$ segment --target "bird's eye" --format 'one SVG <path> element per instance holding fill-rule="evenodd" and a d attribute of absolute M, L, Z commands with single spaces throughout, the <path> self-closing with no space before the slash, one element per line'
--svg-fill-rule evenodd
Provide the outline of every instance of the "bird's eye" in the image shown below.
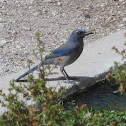
<path fill-rule="evenodd" d="M 80 31 L 78 31 L 79 36 L 82 32 Z"/>

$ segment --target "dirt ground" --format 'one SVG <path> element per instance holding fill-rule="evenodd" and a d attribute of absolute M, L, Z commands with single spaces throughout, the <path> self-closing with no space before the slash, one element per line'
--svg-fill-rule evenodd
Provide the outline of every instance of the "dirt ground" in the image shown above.
<path fill-rule="evenodd" d="M 32 54 L 32 50 L 38 48 L 36 47 L 37 43 L 35 38 L 35 34 L 38 30 L 41 34 L 41 38 L 46 46 L 46 50 L 45 55 L 51 50 L 57 47 L 63 43 L 67 40 L 71 32 L 75 29 L 85 29 L 88 31 L 93 31 L 95 34 L 91 36 L 84 39 L 84 42 L 87 44 L 112 33 L 122 29 L 126 28 L 126 0 L 61 0 L 5 0 L 0 0 L 0 76 L 20 71 L 20 69 L 27 67 L 27 59 L 30 58 L 34 59 L 34 56 Z"/>

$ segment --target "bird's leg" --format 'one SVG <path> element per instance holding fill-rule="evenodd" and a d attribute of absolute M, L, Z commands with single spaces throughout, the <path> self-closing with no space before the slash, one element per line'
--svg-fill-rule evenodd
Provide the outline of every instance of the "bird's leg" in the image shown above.
<path fill-rule="evenodd" d="M 69 78 L 68 74 L 66 72 L 62 66 L 60 69 L 61 72 L 64 76 L 66 80 L 70 81 Z"/>
<path fill-rule="evenodd" d="M 63 71 L 67 77 L 68 78 L 70 79 L 69 75 L 66 73 L 65 69 L 63 69 Z"/>
<path fill-rule="evenodd" d="M 63 71 L 64 72 L 62 72 L 67 81 L 72 84 L 76 85 L 78 89 L 79 89 L 78 85 L 74 82 L 76 81 L 70 81 L 70 78 L 66 72 L 64 68 Z"/>

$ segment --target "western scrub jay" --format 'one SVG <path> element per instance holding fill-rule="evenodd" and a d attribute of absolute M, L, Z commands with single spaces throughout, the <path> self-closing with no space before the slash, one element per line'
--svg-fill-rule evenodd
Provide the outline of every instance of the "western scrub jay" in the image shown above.
<path fill-rule="evenodd" d="M 90 34 L 93 34 L 93 32 L 87 32 L 86 30 L 82 29 L 77 29 L 73 31 L 70 36 L 69 40 L 58 48 L 54 50 L 51 54 L 46 56 L 45 59 L 44 65 L 51 64 L 56 64 L 58 60 L 60 66 L 60 70 L 63 75 L 64 75 L 65 79 L 69 80 L 69 77 L 64 68 L 66 66 L 71 64 L 78 59 L 78 58 L 82 52 L 83 50 L 84 45 L 83 40 L 84 37 Z M 40 64 L 32 68 L 28 71 L 22 75 L 18 78 L 15 80 L 17 81 L 28 74 L 35 70 L 42 65 Z"/>

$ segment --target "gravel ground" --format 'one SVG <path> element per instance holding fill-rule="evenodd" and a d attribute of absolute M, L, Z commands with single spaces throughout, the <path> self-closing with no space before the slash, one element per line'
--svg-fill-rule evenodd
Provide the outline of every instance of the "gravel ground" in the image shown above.
<path fill-rule="evenodd" d="M 88 31 L 94 31 L 96 34 L 89 37 L 86 37 L 84 41 L 87 44 L 112 33 L 118 30 L 126 28 L 126 0 L 62 0 L 64 1 L 58 0 L 0 0 L 0 76 L 20 71 L 20 69 L 27 67 L 27 59 L 29 58 L 36 59 L 32 55 L 32 50 L 36 48 L 37 43 L 35 37 L 35 33 L 40 30 L 42 40 L 46 45 L 46 51 L 45 55 L 47 53 L 52 49 L 56 48 L 67 40 L 72 30 L 80 28 L 84 28 Z"/>

